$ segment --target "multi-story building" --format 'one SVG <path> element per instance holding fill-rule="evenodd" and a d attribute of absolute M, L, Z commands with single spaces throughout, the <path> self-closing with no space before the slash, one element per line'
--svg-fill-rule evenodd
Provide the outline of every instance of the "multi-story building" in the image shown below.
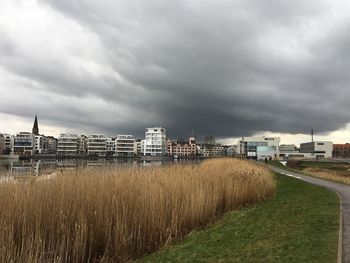
<path fill-rule="evenodd" d="M 118 135 L 116 141 L 115 139 L 116 145 L 116 155 L 119 157 L 130 157 L 135 155 L 135 140 L 134 136 L 130 135 Z"/>
<path fill-rule="evenodd" d="M 57 153 L 58 155 L 67 156 L 76 156 L 78 152 L 78 142 L 79 138 L 78 135 L 70 133 L 65 133 L 67 134 L 61 134 L 58 139 Z"/>
<path fill-rule="evenodd" d="M 82 134 L 78 138 L 78 154 L 79 156 L 83 156 L 87 154 L 87 148 L 88 138 L 87 136 Z"/>
<path fill-rule="evenodd" d="M 167 151 L 168 155 L 173 156 L 187 156 L 185 157 L 192 156 L 196 156 L 197 150 L 196 141 L 195 137 L 190 136 L 188 141 L 173 141 L 170 139 L 167 140 Z"/>
<path fill-rule="evenodd" d="M 5 151 L 5 137 L 2 136 L 2 134 L 0 134 L 0 155 L 4 153 Z"/>
<path fill-rule="evenodd" d="M 134 152 L 135 152 L 137 156 L 140 156 L 141 155 L 143 151 L 142 150 L 142 140 L 140 139 L 136 139 L 135 142 L 135 147 Z"/>
<path fill-rule="evenodd" d="M 106 142 L 107 138 L 102 134 L 94 134 L 88 136 L 87 145 L 87 151 L 88 155 L 105 156 L 106 156 Z"/>
<path fill-rule="evenodd" d="M 333 144 L 332 142 L 322 141 L 316 141 L 312 142 L 304 143 L 300 144 L 300 153 L 307 153 L 311 154 L 312 157 L 317 158 L 328 158 L 332 157 L 333 148 Z"/>
<path fill-rule="evenodd" d="M 225 149 L 223 146 L 219 145 L 197 144 L 197 150 L 200 156 L 201 155 L 207 157 L 224 156 L 225 154 Z"/>
<path fill-rule="evenodd" d="M 155 127 L 153 128 L 147 128 L 145 133 L 144 154 L 146 156 L 165 156 L 167 152 L 166 139 L 166 130 L 163 128 L 159 127 Z"/>
<path fill-rule="evenodd" d="M 46 138 L 48 146 L 48 148 L 47 153 L 51 154 L 55 154 L 57 153 L 58 139 L 52 136 L 47 136 Z"/>
<path fill-rule="evenodd" d="M 109 156 L 113 156 L 115 154 L 116 150 L 116 139 L 114 138 L 109 137 L 107 138 L 106 139 L 106 155 Z"/>
<path fill-rule="evenodd" d="M 37 154 L 44 154 L 48 152 L 48 142 L 44 135 L 34 135 L 34 153 Z"/>
<path fill-rule="evenodd" d="M 5 151 L 7 151 L 9 153 L 13 150 L 14 136 L 9 134 L 2 134 L 2 135 L 5 139 Z"/>
<path fill-rule="evenodd" d="M 35 138 L 33 134 L 28 132 L 20 132 L 14 137 L 13 146 L 13 152 L 14 154 L 25 155 L 32 155 L 34 151 L 35 147 Z"/>
<path fill-rule="evenodd" d="M 340 158 L 349 158 L 350 156 L 350 144 L 348 143 L 344 144 L 334 144 L 333 147 L 333 157 Z"/>
<path fill-rule="evenodd" d="M 260 137 L 242 137 L 242 139 L 238 141 L 237 149 L 239 154 L 246 156 L 248 158 L 256 158 L 260 159 L 269 158 L 277 158 L 279 155 L 279 149 L 280 137 L 267 137 L 264 136 Z"/>

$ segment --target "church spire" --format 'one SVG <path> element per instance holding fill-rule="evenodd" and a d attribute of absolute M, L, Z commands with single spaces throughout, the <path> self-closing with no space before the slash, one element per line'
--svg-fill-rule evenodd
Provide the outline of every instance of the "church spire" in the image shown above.
<path fill-rule="evenodd" d="M 39 135 L 39 131 L 38 124 L 37 115 L 35 115 L 35 119 L 33 127 L 32 132 L 34 135 Z"/>

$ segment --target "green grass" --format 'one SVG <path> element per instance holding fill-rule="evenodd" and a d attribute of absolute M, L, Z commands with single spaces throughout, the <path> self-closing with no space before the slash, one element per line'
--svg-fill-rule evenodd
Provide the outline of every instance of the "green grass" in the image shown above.
<path fill-rule="evenodd" d="M 276 196 L 252 208 L 247 208 L 239 211 L 226 214 L 222 220 L 204 230 L 194 231 L 182 241 L 140 260 L 140 262 L 244 262 L 301 262 L 305 263 L 310 262 L 327 263 L 336 262 L 338 241 L 339 211 L 339 200 L 335 194 L 327 190 L 292 178 L 276 175 L 278 190 Z"/>

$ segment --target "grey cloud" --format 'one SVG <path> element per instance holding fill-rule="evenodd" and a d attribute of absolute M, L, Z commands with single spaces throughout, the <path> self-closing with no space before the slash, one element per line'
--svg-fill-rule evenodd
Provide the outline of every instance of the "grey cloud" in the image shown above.
<path fill-rule="evenodd" d="M 349 47 L 350 37 L 346 34 L 350 19 L 342 18 L 332 22 L 333 16 L 328 12 L 331 1 L 185 1 L 165 1 L 157 0 L 125 2 L 108 0 L 100 1 L 41 0 L 40 4 L 47 4 L 97 37 L 105 56 L 91 58 L 113 70 L 109 74 L 98 76 L 89 75 L 89 71 L 75 71 L 64 56 L 47 66 L 42 53 L 38 57 L 22 58 L 16 51 L 16 43 L 0 45 L 0 52 L 8 54 L 0 60 L 1 65 L 15 74 L 40 83 L 52 96 L 84 98 L 89 95 L 111 105 L 116 105 L 115 110 L 112 106 L 106 117 L 99 105 L 90 105 L 92 111 L 73 105 L 61 105 L 62 116 L 57 116 L 51 111 L 45 118 L 54 120 L 62 126 L 72 126 L 75 121 L 87 128 L 98 129 L 107 133 L 128 132 L 141 136 L 145 126 L 162 125 L 168 129 L 170 135 L 184 137 L 193 131 L 202 136 L 212 134 L 220 138 L 248 135 L 263 131 L 279 132 L 306 133 L 313 127 L 320 132 L 330 132 L 345 126 L 349 122 L 347 98 L 350 94 L 348 87 L 349 79 Z M 346 8 L 338 2 L 332 6 L 336 9 Z M 17 110 L 9 106 L 8 112 L 19 114 Z M 69 114 L 69 123 L 64 117 Z"/>

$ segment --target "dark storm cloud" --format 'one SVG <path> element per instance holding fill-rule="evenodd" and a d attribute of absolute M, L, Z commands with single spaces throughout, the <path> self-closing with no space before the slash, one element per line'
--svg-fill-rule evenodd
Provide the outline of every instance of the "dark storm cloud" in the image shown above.
<path fill-rule="evenodd" d="M 350 6 L 343 1 L 246 1 L 198 1 L 194 0 L 172 1 L 153 0 L 137 1 L 41 0 L 39 5 L 57 16 L 56 22 L 62 20 L 77 35 L 57 30 L 47 38 L 54 38 L 56 33 L 68 37 L 56 41 L 75 44 L 66 48 L 57 47 L 55 40 L 47 46 L 53 45 L 55 52 L 45 54 L 39 49 L 34 54 L 29 52 L 15 39 L 11 37 L 11 31 L 3 30 L 0 45 L 0 63 L 4 69 L 32 83 L 31 89 L 39 93 L 34 100 L 48 95 L 58 97 L 40 104 L 40 108 L 29 103 L 24 105 L 37 111 L 46 110 L 45 118 L 55 120 L 56 124 L 68 127 L 78 126 L 107 133 L 133 133 L 140 136 L 146 126 L 164 125 L 171 136 L 186 136 L 193 131 L 201 136 L 211 134 L 221 138 L 248 135 L 266 131 L 275 132 L 306 133 L 313 127 L 320 132 L 333 131 L 345 126 L 349 121 L 348 111 L 350 54 L 350 37 L 347 33 L 350 22 L 346 15 Z M 8 102 L 0 110 L 12 114 L 25 114 Z M 21 89 L 17 84 L 16 89 L 19 93 Z M 59 107 L 60 115 L 55 114 Z"/>

